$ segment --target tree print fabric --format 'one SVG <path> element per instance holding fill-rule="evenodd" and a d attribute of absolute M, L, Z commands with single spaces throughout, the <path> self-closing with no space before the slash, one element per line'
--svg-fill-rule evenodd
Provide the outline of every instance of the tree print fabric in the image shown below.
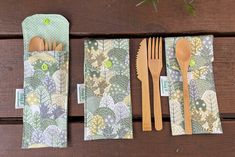
<path fill-rule="evenodd" d="M 85 52 L 84 69 L 85 91 L 86 94 L 84 111 L 85 115 L 85 131 L 84 140 L 109 139 L 133 139 L 132 122 L 131 99 L 130 86 L 130 79 L 129 56 L 129 40 L 125 39 L 105 40 L 94 40 L 90 39 L 85 41 Z"/>
<path fill-rule="evenodd" d="M 215 88 L 213 72 L 212 63 L 214 59 L 213 54 L 213 36 L 197 36 L 193 37 L 184 37 L 191 42 L 191 53 L 192 53 L 188 75 L 189 88 L 190 100 L 190 104 L 192 123 L 193 134 L 221 134 L 222 130 L 221 123 L 219 115 L 218 105 Z M 185 135 L 184 125 L 183 90 L 183 86 L 182 79 L 179 66 L 175 56 L 175 47 L 176 43 L 179 38 L 170 37 L 165 39 L 166 60 L 167 70 L 167 75 L 169 82 L 169 87 L 170 91 L 169 100 L 171 123 L 172 135 Z"/>
<path fill-rule="evenodd" d="M 24 123 L 23 134 L 23 141 L 22 148 L 47 147 L 66 147 L 67 141 L 67 104 L 68 76 L 68 57 L 66 52 L 52 52 L 25 52 L 24 64 L 25 66 L 24 77 L 24 88 L 25 102 L 23 119 Z"/>
<path fill-rule="evenodd" d="M 22 148 L 58 147 L 59 148 L 67 146 L 67 109 L 68 87 L 68 71 L 69 53 L 68 48 L 69 42 L 68 38 L 69 34 L 69 25 L 67 20 L 63 17 L 59 15 L 54 15 L 38 14 L 26 18 L 22 23 L 24 40 L 24 98 L 25 102 L 23 112 L 23 129 Z M 61 41 L 65 46 L 63 51 L 58 52 L 52 51 L 28 52 L 28 43 L 31 38 L 38 35 L 47 40 L 53 39 L 57 41 Z"/>

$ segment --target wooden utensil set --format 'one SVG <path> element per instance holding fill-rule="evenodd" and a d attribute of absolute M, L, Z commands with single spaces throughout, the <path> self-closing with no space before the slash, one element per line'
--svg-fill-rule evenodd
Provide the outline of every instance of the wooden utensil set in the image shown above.
<path fill-rule="evenodd" d="M 142 123 L 142 127 L 143 131 L 152 131 L 151 116 L 150 98 L 149 87 L 149 74 L 148 70 L 149 70 L 153 81 L 153 92 L 154 100 L 153 104 L 154 108 L 154 125 L 156 130 L 159 131 L 163 130 L 162 119 L 161 100 L 159 87 L 160 81 L 160 76 L 163 65 L 162 56 L 162 38 L 156 38 L 152 37 L 154 38 L 144 39 L 140 44 L 139 49 L 137 53 L 136 65 L 137 71 L 137 78 L 141 81 L 142 95 L 142 116 L 143 118 Z M 190 49 L 191 49 L 190 44 L 187 40 L 182 38 L 177 41 L 176 46 L 176 58 L 180 67 L 181 73 L 182 74 L 183 86 L 184 106 L 185 132 L 187 134 L 192 134 L 192 128 L 190 110 L 190 106 L 188 86 L 188 82 L 187 75 L 191 54 Z M 40 37 L 36 36 L 30 40 L 29 45 L 29 52 L 38 51 L 62 51 L 63 47 L 62 43 L 56 44 L 56 41 L 51 42 L 47 41 Z"/>
<path fill-rule="evenodd" d="M 38 51 L 63 51 L 63 44 L 61 43 L 58 44 L 58 46 L 55 40 L 53 42 L 44 40 L 44 39 L 38 36 L 36 36 L 32 38 L 29 43 L 29 52 Z"/>
<path fill-rule="evenodd" d="M 159 131 L 163 129 L 162 121 L 161 100 L 159 88 L 160 80 L 160 74 L 163 66 L 162 55 L 162 38 L 156 38 L 152 37 L 154 38 L 144 39 L 140 44 L 139 49 L 137 53 L 136 65 L 137 75 L 138 79 L 141 81 L 142 95 L 142 127 L 143 131 L 152 131 L 150 104 L 149 83 L 149 76 L 148 69 L 149 69 L 153 82 L 153 92 L 154 100 L 153 104 L 154 108 L 154 125 L 156 130 Z M 190 110 L 188 86 L 187 75 L 191 54 L 190 49 L 191 49 L 190 44 L 186 39 L 182 38 L 177 41 L 176 46 L 176 58 L 180 67 L 181 72 L 183 81 L 183 85 L 184 107 L 185 131 L 186 134 L 192 134 L 192 130 Z"/>

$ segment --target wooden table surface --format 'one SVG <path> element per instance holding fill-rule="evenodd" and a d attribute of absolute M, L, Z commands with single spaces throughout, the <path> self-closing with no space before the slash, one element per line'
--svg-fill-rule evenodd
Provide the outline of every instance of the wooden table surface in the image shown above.
<path fill-rule="evenodd" d="M 170 0 L 160 1 L 158 12 L 156 14 L 151 5 L 136 7 L 138 0 L 82 0 L 78 1 L 66 0 L 56 0 L 50 1 L 44 0 L 36 1 L 26 0 L 20 1 L 10 0 L 6 1 L 0 0 L 0 7 L 0 105 L 0 133 L 1 137 L 0 148 L 0 157 L 26 156 L 43 157 L 47 156 L 66 157 L 95 157 L 99 156 L 124 157 L 152 156 L 163 157 L 173 156 L 210 157 L 230 157 L 235 156 L 235 55 L 235 0 L 195 0 L 196 16 L 191 16 L 186 13 L 183 7 L 183 0 L 174 1 Z M 162 101 L 164 126 L 164 130 L 160 132 L 141 132 L 141 94 L 140 83 L 137 79 L 135 65 L 136 52 L 141 38 L 152 36 L 163 36 L 202 35 L 205 34 L 211 34 L 215 36 L 214 43 L 214 51 L 215 59 L 213 64 L 216 88 L 224 135 L 200 135 L 172 137 L 170 128 L 169 117 L 168 99 L 164 97 Z M 69 101 L 69 147 L 65 149 L 55 149 L 49 148 L 25 150 L 21 150 L 22 126 L 22 109 L 16 110 L 14 106 L 15 100 L 15 89 L 23 87 L 23 45 L 21 23 L 25 17 L 29 16 L 37 13 L 56 13 L 64 15 L 70 22 L 70 56 L 70 78 Z M 83 129 L 83 105 L 78 105 L 76 97 L 76 83 L 83 83 L 83 43 L 85 38 L 130 38 L 130 49 L 131 77 L 134 135 L 134 140 L 102 140 L 86 142 L 83 141 L 84 132 Z"/>

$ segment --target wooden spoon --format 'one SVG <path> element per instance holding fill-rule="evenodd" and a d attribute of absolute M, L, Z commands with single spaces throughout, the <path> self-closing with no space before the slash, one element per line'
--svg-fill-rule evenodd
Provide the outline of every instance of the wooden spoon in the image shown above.
<path fill-rule="evenodd" d="M 29 49 L 28 47 L 29 51 L 29 52 L 38 51 L 44 51 L 44 41 L 41 37 L 37 36 L 36 36 L 32 38 L 29 43 Z"/>
<path fill-rule="evenodd" d="M 188 84 L 188 80 L 187 76 L 188 70 L 189 65 L 191 56 L 191 47 L 190 42 L 189 42 L 185 39 L 179 39 L 176 44 L 176 57 L 180 67 L 183 80 L 183 87 L 184 105 L 184 111 L 185 129 L 185 133 L 188 134 L 192 134 L 192 126 L 191 121 L 190 106 L 189 95 Z"/>

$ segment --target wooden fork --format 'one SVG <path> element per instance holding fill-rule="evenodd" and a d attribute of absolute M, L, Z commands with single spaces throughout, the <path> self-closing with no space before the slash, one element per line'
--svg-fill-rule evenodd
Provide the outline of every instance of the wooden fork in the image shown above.
<path fill-rule="evenodd" d="M 52 51 L 55 50 L 56 45 L 56 41 L 54 41 L 48 40 L 50 41 L 46 41 L 46 42 L 48 46 L 48 51 Z"/>
<path fill-rule="evenodd" d="M 161 104 L 159 86 L 160 74 L 163 66 L 162 63 L 162 39 L 161 36 L 159 40 L 159 38 L 149 38 L 147 43 L 148 47 L 147 49 L 148 55 L 148 67 L 150 71 L 152 78 L 153 82 L 154 94 L 154 115 L 155 129 L 159 131 L 163 129 L 162 121 L 162 117 Z"/>

